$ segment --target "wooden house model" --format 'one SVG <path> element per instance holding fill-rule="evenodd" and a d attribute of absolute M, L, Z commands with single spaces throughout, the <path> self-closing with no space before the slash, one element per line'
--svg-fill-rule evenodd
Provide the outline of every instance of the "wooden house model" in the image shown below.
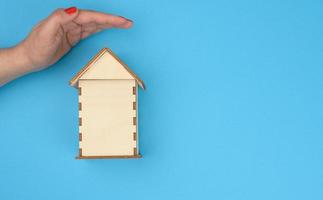
<path fill-rule="evenodd" d="M 104 48 L 70 81 L 70 85 L 78 89 L 79 127 L 79 159 L 96 158 L 140 158 L 138 142 L 138 84 L 143 90 L 145 87 L 143 81 L 124 63 L 108 48 Z"/>

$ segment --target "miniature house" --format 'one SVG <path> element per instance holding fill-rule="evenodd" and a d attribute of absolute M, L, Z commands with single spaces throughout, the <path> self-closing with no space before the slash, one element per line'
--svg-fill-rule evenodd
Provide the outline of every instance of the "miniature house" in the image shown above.
<path fill-rule="evenodd" d="M 143 81 L 125 64 L 109 49 L 104 48 L 70 81 L 70 85 L 78 89 L 79 109 L 79 155 L 77 158 L 81 159 L 92 158 L 140 158 L 138 142 L 138 84 L 143 90 L 145 87 Z"/>

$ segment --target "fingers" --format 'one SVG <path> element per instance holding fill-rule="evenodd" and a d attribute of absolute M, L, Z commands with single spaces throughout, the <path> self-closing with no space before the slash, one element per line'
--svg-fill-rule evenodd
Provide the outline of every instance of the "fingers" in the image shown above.
<path fill-rule="evenodd" d="M 87 24 L 83 24 L 80 32 L 80 38 L 83 39 L 93 34 L 102 30 L 103 29 L 99 27 L 98 24 L 97 24 L 93 22 Z"/>
<path fill-rule="evenodd" d="M 90 23 L 82 25 L 83 29 L 82 27 L 82 32 L 93 32 L 98 29 L 98 24 L 93 22 Z"/>
<path fill-rule="evenodd" d="M 81 34 L 79 34 L 67 33 L 66 38 L 66 40 L 70 46 L 71 47 L 75 46 L 81 39 Z"/>
<path fill-rule="evenodd" d="M 104 13 L 86 10 L 80 10 L 79 13 L 78 17 L 74 20 L 73 21 L 77 24 L 78 24 L 82 27 L 81 34 L 81 39 L 87 38 L 88 37 L 92 35 L 105 29 L 112 28 L 129 28 L 132 26 L 133 22 L 130 20 L 123 17 Z"/>
<path fill-rule="evenodd" d="M 86 10 L 80 10 L 78 16 L 74 21 L 79 24 L 84 24 L 95 23 L 99 26 L 103 28 L 109 28 L 113 27 L 118 28 L 129 28 L 132 26 L 133 22 L 130 20 L 120 16 L 117 16 L 109 14 L 98 12 Z"/>
<path fill-rule="evenodd" d="M 60 41 L 66 37 L 68 43 L 72 46 L 79 42 L 80 39 L 83 39 L 95 33 L 105 29 L 112 28 L 130 28 L 133 23 L 132 21 L 123 17 L 94 11 L 86 10 L 79 10 L 73 7 L 66 9 L 59 9 L 55 11 L 47 18 L 37 27 L 39 34 L 44 41 Z"/>
<path fill-rule="evenodd" d="M 42 22 L 42 29 L 44 33 L 49 35 L 50 36 L 54 36 L 58 31 L 60 29 L 65 25 L 70 23 L 71 22 L 78 16 L 79 12 L 75 7 L 71 7 L 73 8 L 63 9 L 58 9 L 52 13 L 49 17 Z"/>
<path fill-rule="evenodd" d="M 70 7 L 72 8 L 62 9 L 58 9 L 51 14 L 48 18 L 48 22 L 52 23 L 54 25 L 64 25 L 70 22 L 77 17 L 79 13 L 78 9 L 75 8 L 77 7 Z"/>

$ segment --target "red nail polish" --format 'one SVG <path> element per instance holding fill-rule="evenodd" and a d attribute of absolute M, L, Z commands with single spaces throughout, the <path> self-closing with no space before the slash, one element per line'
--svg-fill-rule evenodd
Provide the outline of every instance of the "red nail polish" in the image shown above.
<path fill-rule="evenodd" d="M 64 10 L 67 14 L 72 14 L 76 12 L 77 10 L 77 8 L 75 7 L 70 7 Z"/>

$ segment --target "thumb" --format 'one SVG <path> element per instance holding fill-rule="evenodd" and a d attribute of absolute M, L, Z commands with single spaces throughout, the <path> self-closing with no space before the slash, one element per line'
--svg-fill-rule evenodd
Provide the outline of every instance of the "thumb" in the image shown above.
<path fill-rule="evenodd" d="M 44 25 L 47 33 L 49 33 L 56 34 L 58 29 L 64 25 L 70 22 L 75 19 L 78 15 L 79 12 L 77 8 L 75 7 L 69 7 L 71 8 L 63 9 L 58 9 L 51 14 L 45 21 Z"/>

